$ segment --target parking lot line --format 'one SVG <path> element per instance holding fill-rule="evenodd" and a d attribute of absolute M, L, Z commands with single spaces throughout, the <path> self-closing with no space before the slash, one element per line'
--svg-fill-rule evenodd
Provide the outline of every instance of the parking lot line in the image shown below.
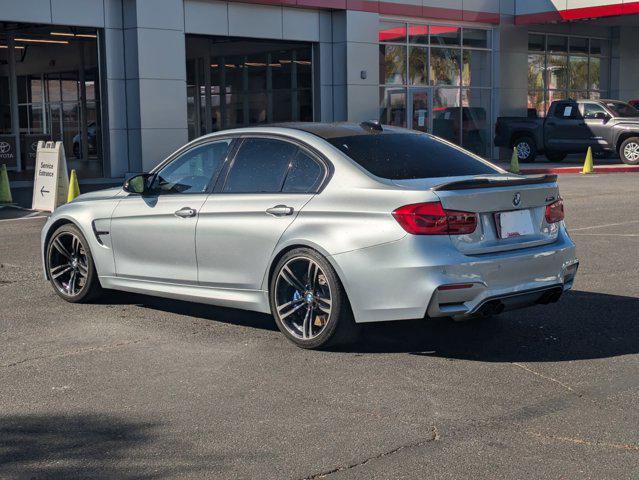
<path fill-rule="evenodd" d="M 630 221 L 617 223 L 598 225 L 585 227 L 575 228 L 570 228 L 569 231 L 571 233 L 579 231 L 594 229 L 601 228 L 617 226 L 622 226 L 639 223 L 639 219 L 635 221 Z"/>

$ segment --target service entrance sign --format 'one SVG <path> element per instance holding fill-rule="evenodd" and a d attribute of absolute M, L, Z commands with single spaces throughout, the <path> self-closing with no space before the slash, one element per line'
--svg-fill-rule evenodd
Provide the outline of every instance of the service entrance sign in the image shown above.
<path fill-rule="evenodd" d="M 66 202 L 68 192 L 69 184 L 65 154 L 62 142 L 48 142 L 40 141 L 37 146 L 33 197 L 32 209 L 52 212 L 56 208 Z"/>

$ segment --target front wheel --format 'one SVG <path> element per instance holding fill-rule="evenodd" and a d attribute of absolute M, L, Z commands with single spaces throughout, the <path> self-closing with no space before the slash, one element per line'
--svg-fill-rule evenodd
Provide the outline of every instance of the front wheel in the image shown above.
<path fill-rule="evenodd" d="M 534 140 L 530 137 L 524 136 L 516 139 L 513 145 L 516 150 L 519 161 L 524 162 L 534 162 L 537 155 L 537 147 Z"/>
<path fill-rule="evenodd" d="M 344 289 L 335 271 L 327 260 L 316 251 L 306 248 L 298 248 L 286 253 L 277 264 L 271 279 L 269 292 L 271 309 L 274 318 L 279 329 L 287 338 L 300 347 L 310 349 L 349 343 L 353 340 L 357 331 Z"/>
<path fill-rule="evenodd" d="M 625 140 L 621 145 L 619 153 L 621 159 L 625 164 L 632 165 L 639 165 L 639 137 L 632 137 Z"/>
<path fill-rule="evenodd" d="M 46 249 L 46 263 L 47 275 L 56 293 L 65 300 L 72 303 L 86 303 L 100 295 L 102 290 L 100 285 L 92 256 L 87 241 L 78 228 L 70 223 L 58 228 L 51 237 Z"/>

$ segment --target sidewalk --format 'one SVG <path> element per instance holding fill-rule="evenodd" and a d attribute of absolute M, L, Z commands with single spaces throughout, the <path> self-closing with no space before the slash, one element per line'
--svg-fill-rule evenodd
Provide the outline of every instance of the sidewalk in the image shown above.
<path fill-rule="evenodd" d="M 49 215 L 49 212 L 41 212 L 23 208 L 18 206 L 10 205 L 0 205 L 0 220 L 10 220 L 26 218 L 40 217 Z"/>
<path fill-rule="evenodd" d="M 535 162 L 524 163 L 520 162 L 521 174 L 541 174 L 545 173 L 562 174 L 577 174 L 581 173 L 585 159 L 578 155 L 570 155 L 562 162 L 551 162 L 542 156 L 538 157 Z M 594 169 L 595 173 L 606 173 L 639 172 L 639 165 L 627 165 L 621 162 L 619 158 L 594 158 Z M 499 166 L 507 170 L 511 164 L 506 161 L 495 163 Z"/>

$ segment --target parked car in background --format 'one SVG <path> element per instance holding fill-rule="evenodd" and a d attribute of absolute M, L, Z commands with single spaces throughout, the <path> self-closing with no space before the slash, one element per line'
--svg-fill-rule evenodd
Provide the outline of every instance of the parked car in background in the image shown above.
<path fill-rule="evenodd" d="M 585 153 L 590 146 L 598 155 L 618 154 L 624 163 L 632 165 L 639 164 L 639 111 L 628 103 L 615 100 L 560 100 L 552 103 L 545 118 L 515 117 L 499 117 L 496 124 L 494 144 L 499 147 L 516 148 L 519 159 L 524 162 L 533 162 L 539 153 L 543 153 L 550 161 L 562 161 L 569 153 Z"/>
<path fill-rule="evenodd" d="M 428 134 L 366 122 L 359 124 L 298 123 L 223 131 L 202 137 L 184 146 L 151 172 L 130 178 L 122 187 L 85 194 L 54 211 L 44 226 L 41 239 L 44 271 L 57 295 L 70 302 L 86 302 L 100 293 L 102 288 L 129 291 L 271 313 L 284 336 L 303 348 L 313 348 L 348 341 L 356 323 L 435 317 L 468 318 L 498 314 L 505 310 L 555 302 L 573 283 L 578 266 L 574 246 L 565 229 L 563 204 L 554 175 L 527 177 L 513 175 L 462 149 Z"/>

